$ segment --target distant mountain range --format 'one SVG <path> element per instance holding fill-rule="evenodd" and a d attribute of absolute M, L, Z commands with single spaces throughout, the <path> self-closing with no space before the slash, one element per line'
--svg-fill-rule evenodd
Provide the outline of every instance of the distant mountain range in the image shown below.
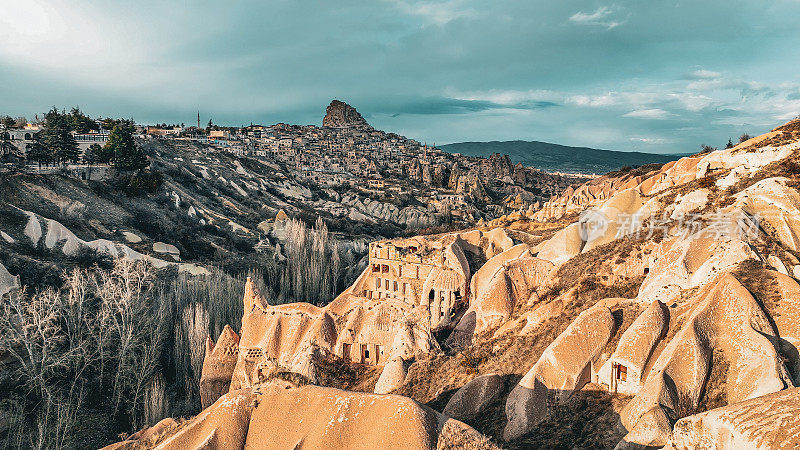
<path fill-rule="evenodd" d="M 464 155 L 488 157 L 493 153 L 507 154 L 514 163 L 520 162 L 526 166 L 532 166 L 549 172 L 592 173 L 600 174 L 616 170 L 626 166 L 638 166 L 653 163 L 666 163 L 686 155 L 680 154 L 657 154 L 637 152 L 625 152 L 595 149 L 584 147 L 573 147 L 537 141 L 492 141 L 490 142 L 466 142 L 442 145 L 438 147 L 449 153 L 459 153 Z"/>

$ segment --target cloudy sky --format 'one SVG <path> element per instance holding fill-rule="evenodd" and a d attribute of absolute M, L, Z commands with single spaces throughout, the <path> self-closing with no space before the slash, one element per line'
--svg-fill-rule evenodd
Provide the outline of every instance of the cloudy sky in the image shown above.
<path fill-rule="evenodd" d="M 334 97 L 354 105 L 376 127 L 430 142 L 445 143 L 471 140 L 537 140 L 610 149 L 669 153 L 695 151 L 701 143 L 723 146 L 728 137 L 764 132 L 800 114 L 800 0 L 628 0 L 612 1 L 545 0 L 425 1 L 403 0 L 296 0 L 244 1 L 142 0 L 135 2 L 103 0 L 0 0 L 0 113 L 31 116 L 54 105 L 66 107 L 77 105 L 92 116 L 134 117 L 138 122 L 193 122 L 199 109 L 203 121 L 231 125 L 280 122 L 320 124 L 326 104 Z"/>

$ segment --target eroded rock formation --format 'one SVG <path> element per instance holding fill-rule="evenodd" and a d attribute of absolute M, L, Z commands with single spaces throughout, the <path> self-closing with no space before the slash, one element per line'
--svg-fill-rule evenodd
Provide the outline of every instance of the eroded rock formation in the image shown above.
<path fill-rule="evenodd" d="M 369 126 L 366 121 L 356 109 L 344 102 L 334 99 L 326 109 L 326 113 L 323 119 L 323 126 L 328 127 L 367 127 Z"/>
<path fill-rule="evenodd" d="M 400 396 L 357 393 L 315 386 L 294 387 L 285 383 L 273 382 L 255 387 L 234 391 L 224 396 L 180 428 L 155 448 L 162 449 L 213 448 L 277 449 L 296 448 L 337 448 L 370 449 L 375 447 L 424 449 L 451 448 L 454 442 L 473 442 L 474 448 L 493 448 L 481 440 L 481 435 L 463 423 L 448 418 L 408 398 Z"/>
<path fill-rule="evenodd" d="M 207 338 L 199 389 L 203 408 L 208 407 L 220 397 L 229 391 L 230 385 L 238 358 L 239 348 L 239 336 L 226 324 L 216 343 L 211 338 Z"/>
<path fill-rule="evenodd" d="M 683 325 L 660 354 L 638 395 L 627 405 L 622 414 L 622 423 L 629 432 L 624 441 L 631 444 L 665 446 L 671 432 L 671 423 L 696 408 L 706 383 L 713 352 L 717 349 L 728 364 L 729 371 L 725 380 L 728 402 L 732 403 L 779 391 L 792 384 L 772 340 L 778 336 L 769 320 L 750 293 L 730 274 L 724 273 L 708 284 L 687 302 L 688 316 Z"/>
<path fill-rule="evenodd" d="M 599 354 L 611 338 L 615 325 L 611 312 L 607 307 L 597 306 L 584 312 L 546 349 L 544 353 L 509 395 L 506 405 L 506 413 L 508 421 L 503 434 L 505 440 L 512 440 L 526 433 L 547 416 L 548 405 L 565 399 L 591 381 L 592 371 L 592 362 Z"/>
<path fill-rule="evenodd" d="M 675 425 L 671 440 L 664 448 L 668 450 L 686 450 L 702 448 L 792 448 L 800 446 L 800 423 L 797 419 L 800 414 L 800 387 L 763 396 L 681 419 Z"/>

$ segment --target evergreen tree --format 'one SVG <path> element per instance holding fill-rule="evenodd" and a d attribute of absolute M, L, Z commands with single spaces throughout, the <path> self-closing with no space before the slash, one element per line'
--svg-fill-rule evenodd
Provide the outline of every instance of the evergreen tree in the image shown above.
<path fill-rule="evenodd" d="M 709 153 L 714 151 L 718 149 L 705 144 L 702 144 L 701 147 L 701 153 Z"/>
<path fill-rule="evenodd" d="M 97 130 L 99 128 L 95 121 L 81 112 L 78 107 L 73 107 L 68 117 L 71 128 L 77 133 L 81 134 L 88 133 L 93 130 Z"/>
<path fill-rule="evenodd" d="M 727 143 L 725 148 L 728 149 L 733 148 L 734 146 L 731 139 L 730 137 Z"/>
<path fill-rule="evenodd" d="M 5 116 L 0 119 L 0 124 L 4 125 L 8 130 L 8 128 L 12 128 L 15 126 L 16 122 L 14 119 L 9 116 Z"/>
<path fill-rule="evenodd" d="M 89 164 L 102 163 L 108 163 L 112 160 L 113 155 L 107 147 L 103 147 L 96 143 L 93 143 L 89 148 L 84 156 L 84 160 Z"/>
<path fill-rule="evenodd" d="M 143 169 L 147 167 L 149 163 L 147 157 L 140 147 L 136 143 L 133 137 L 134 127 L 131 122 L 123 122 L 113 127 L 111 132 L 106 147 L 107 152 L 112 155 L 111 160 L 116 168 L 121 171 L 134 171 Z"/>
<path fill-rule="evenodd" d="M 37 141 L 51 152 L 55 160 L 61 163 L 71 161 L 75 161 L 78 159 L 79 151 L 77 144 L 71 132 L 71 127 L 67 116 L 58 112 L 54 106 L 45 116 L 45 121 L 43 130 L 37 134 Z"/>
<path fill-rule="evenodd" d="M 32 143 L 27 144 L 26 151 L 26 158 L 30 161 L 34 161 L 38 163 L 39 167 L 41 167 L 42 163 L 48 163 L 54 160 L 55 157 L 53 152 L 41 142 L 40 134 L 36 134 Z"/>
<path fill-rule="evenodd" d="M 11 142 L 9 134 L 6 132 L 2 132 L 0 135 L 0 157 L 7 155 L 16 155 L 18 152 L 16 146 Z"/>

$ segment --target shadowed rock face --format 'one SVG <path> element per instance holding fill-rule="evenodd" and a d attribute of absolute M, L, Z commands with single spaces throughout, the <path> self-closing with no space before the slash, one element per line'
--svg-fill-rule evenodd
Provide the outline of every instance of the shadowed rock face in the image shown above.
<path fill-rule="evenodd" d="M 488 374 L 476 378 L 469 382 L 458 390 L 449 401 L 443 410 L 443 414 L 454 419 L 466 421 L 474 419 L 479 414 L 493 401 L 494 401 L 503 389 L 504 382 L 502 377 L 497 374 Z"/>
<path fill-rule="evenodd" d="M 776 289 L 780 296 L 780 300 L 772 317 L 780 337 L 779 347 L 785 363 L 793 379 L 794 386 L 800 386 L 800 353 L 798 349 L 800 345 L 800 303 L 800 286 L 794 278 L 772 271 L 768 271 L 777 284 Z"/>
<path fill-rule="evenodd" d="M 345 103 L 334 99 L 326 109 L 326 114 L 323 120 L 323 126 L 330 127 L 369 127 L 367 122 L 355 108 Z"/>
<path fill-rule="evenodd" d="M 19 287 L 19 281 L 17 277 L 11 275 L 5 267 L 0 263 L 0 296 Z"/>

